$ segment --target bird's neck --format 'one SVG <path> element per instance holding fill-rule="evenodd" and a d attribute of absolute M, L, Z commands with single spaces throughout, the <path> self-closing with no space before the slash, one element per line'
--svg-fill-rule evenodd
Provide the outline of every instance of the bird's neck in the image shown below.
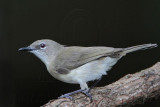
<path fill-rule="evenodd" d="M 43 57 L 37 57 L 45 64 L 46 68 L 49 64 L 50 60 L 48 56 L 46 55 L 41 56 Z"/>
<path fill-rule="evenodd" d="M 33 52 L 32 52 L 35 56 L 39 58 L 45 65 L 47 67 L 54 58 L 55 58 L 56 54 L 57 53 L 51 54 L 53 55 L 43 54 L 35 51 Z"/>

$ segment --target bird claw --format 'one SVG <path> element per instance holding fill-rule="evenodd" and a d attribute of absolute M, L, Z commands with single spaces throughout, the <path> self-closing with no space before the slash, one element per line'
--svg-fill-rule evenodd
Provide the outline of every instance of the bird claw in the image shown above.
<path fill-rule="evenodd" d="M 87 96 L 87 98 L 88 96 L 90 100 L 92 103 L 92 97 L 90 93 L 89 93 L 91 89 L 87 89 L 85 90 L 79 89 L 81 90 L 77 90 L 73 92 L 62 95 L 59 97 L 58 96 L 59 100 L 61 98 L 67 98 L 71 100 L 73 100 L 73 97 L 69 96 L 80 92 L 81 92 Z"/>
<path fill-rule="evenodd" d="M 83 93 L 87 96 L 88 96 L 91 102 L 93 101 L 92 98 L 91 94 L 89 93 L 90 89 L 88 89 L 81 92 Z"/>
<path fill-rule="evenodd" d="M 63 96 L 62 94 L 59 98 L 58 96 L 58 99 L 63 98 L 67 98 L 71 100 L 73 100 L 73 97 L 69 96 L 71 95 L 65 94 Z"/>

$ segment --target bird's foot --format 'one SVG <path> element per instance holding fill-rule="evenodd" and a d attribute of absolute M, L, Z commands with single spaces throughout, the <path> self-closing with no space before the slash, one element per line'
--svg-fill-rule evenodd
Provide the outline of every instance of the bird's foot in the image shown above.
<path fill-rule="evenodd" d="M 78 89 L 80 90 L 73 91 L 73 92 L 62 95 L 59 97 L 57 98 L 67 98 L 71 100 L 73 100 L 73 97 L 71 95 L 82 92 L 83 93 L 88 97 L 89 97 L 89 98 L 92 103 L 92 97 L 90 93 L 89 94 L 90 89 L 82 90 L 84 89 Z"/>
<path fill-rule="evenodd" d="M 57 98 L 70 98 L 68 99 L 73 100 L 73 96 L 72 98 L 71 95 L 81 92 L 85 91 L 81 89 L 74 91 L 73 92 L 62 95 L 59 97 Z"/>
<path fill-rule="evenodd" d="M 69 93 L 62 95 L 59 97 L 58 98 L 58 99 L 63 98 L 67 98 L 71 100 L 73 100 L 73 96 L 72 98 Z"/>
<path fill-rule="evenodd" d="M 89 96 L 90 101 L 92 102 L 93 101 L 92 98 L 91 94 L 89 93 L 90 91 L 90 89 L 85 89 L 87 90 L 83 90 L 82 93 L 84 93 L 88 98 Z"/>

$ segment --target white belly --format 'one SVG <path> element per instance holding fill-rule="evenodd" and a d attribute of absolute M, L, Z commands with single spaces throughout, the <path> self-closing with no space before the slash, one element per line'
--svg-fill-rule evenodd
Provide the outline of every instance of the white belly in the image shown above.
<path fill-rule="evenodd" d="M 64 74 L 64 75 L 62 74 L 58 76 L 61 78 L 57 78 L 60 80 L 64 82 L 78 84 L 81 82 L 85 82 L 92 81 L 98 79 L 103 75 L 106 75 L 107 74 L 106 71 L 109 71 L 114 64 L 116 64 L 116 62 L 120 59 L 107 57 L 102 60 L 96 60 L 83 65 L 84 66 L 82 66 L 71 71 L 70 72 L 69 74 Z"/>

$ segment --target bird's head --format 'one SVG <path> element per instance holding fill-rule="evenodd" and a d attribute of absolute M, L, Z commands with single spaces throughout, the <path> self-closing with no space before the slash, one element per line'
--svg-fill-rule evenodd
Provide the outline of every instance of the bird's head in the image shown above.
<path fill-rule="evenodd" d="M 52 40 L 46 39 L 41 39 L 43 40 L 38 40 L 34 42 L 30 45 L 26 47 L 20 48 L 19 51 L 26 51 L 32 53 L 44 62 L 45 66 L 46 64 L 46 67 L 49 62 L 50 61 L 56 56 L 57 52 L 61 51 L 59 50 L 64 46 Z"/>

